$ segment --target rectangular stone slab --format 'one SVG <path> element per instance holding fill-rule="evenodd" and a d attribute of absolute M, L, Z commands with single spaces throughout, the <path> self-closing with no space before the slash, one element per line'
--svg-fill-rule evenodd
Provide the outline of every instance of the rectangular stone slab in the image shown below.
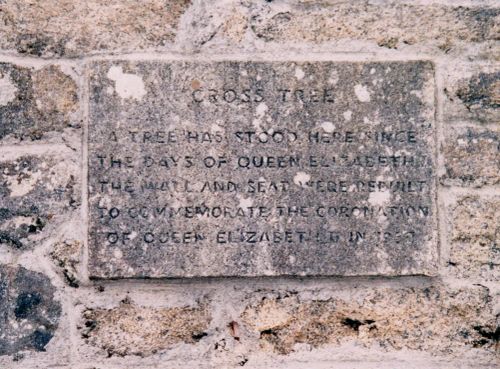
<path fill-rule="evenodd" d="M 218 276 L 345 276 L 434 274 L 437 262 L 437 243 L 435 173 L 434 72 L 432 63 L 425 61 L 397 62 L 265 62 L 243 61 L 202 62 L 180 61 L 100 61 L 89 64 L 90 89 L 88 139 L 88 158 L 89 270 L 92 278 L 160 278 Z"/>

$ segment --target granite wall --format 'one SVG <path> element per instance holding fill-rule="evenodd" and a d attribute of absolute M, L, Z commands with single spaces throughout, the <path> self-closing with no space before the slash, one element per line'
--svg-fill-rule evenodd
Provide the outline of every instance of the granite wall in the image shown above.
<path fill-rule="evenodd" d="M 0 368 L 100 368 L 360 368 L 496 368 L 500 363 L 500 3 L 494 0 L 371 0 L 355 1 L 319 0 L 101 0 L 0 0 Z M 437 234 L 439 255 L 434 256 L 437 272 L 403 276 L 257 277 L 145 279 L 89 278 L 87 166 L 91 64 L 119 61 L 282 61 L 385 62 L 427 60 L 433 64 L 435 87 L 430 93 L 435 105 Z M 142 91 L 130 87 L 139 76 L 120 72 L 113 77 L 124 99 L 137 97 Z"/>

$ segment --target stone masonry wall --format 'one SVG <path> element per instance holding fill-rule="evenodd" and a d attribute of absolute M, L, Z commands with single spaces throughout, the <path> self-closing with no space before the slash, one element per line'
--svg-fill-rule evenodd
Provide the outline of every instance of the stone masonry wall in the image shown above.
<path fill-rule="evenodd" d="M 0 369 L 63 368 L 71 369 L 138 368 L 371 368 L 497 368 L 500 364 L 500 5 L 497 0 L 209 0 L 0 0 Z M 435 276 L 375 277 L 316 277 L 206 278 L 159 280 L 92 280 L 88 279 L 87 220 L 87 147 L 89 62 L 131 60 L 383 61 L 428 60 L 435 66 L 438 182 L 437 195 L 439 219 L 439 268 Z M 135 94 L 125 86 L 124 99 Z"/>

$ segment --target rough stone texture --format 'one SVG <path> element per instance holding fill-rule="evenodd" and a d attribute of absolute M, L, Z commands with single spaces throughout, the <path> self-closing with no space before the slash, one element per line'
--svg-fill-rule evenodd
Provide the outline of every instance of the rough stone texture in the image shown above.
<path fill-rule="evenodd" d="M 117 355 L 121 356 L 130 355 L 148 356 L 166 349 L 174 344 L 183 343 L 192 344 L 198 342 L 204 337 L 211 320 L 208 308 L 204 305 L 193 307 L 155 308 L 138 306 L 125 299 L 118 307 L 107 309 L 90 309 L 84 312 L 84 326 L 81 330 L 82 337 L 90 344 L 106 351 L 109 356 Z"/>
<path fill-rule="evenodd" d="M 446 137 L 441 149 L 444 156 L 445 164 L 445 173 L 441 178 L 442 183 L 448 185 L 469 186 L 480 187 L 484 185 L 494 185 L 500 183 L 500 134 L 498 130 L 494 129 L 484 129 L 469 127 L 469 128 L 446 130 Z"/>
<path fill-rule="evenodd" d="M 100 51 L 137 50 L 154 47 L 162 47 L 172 42 L 175 37 L 177 25 L 180 17 L 189 5 L 191 0 L 112 0 L 108 1 L 94 0 L 87 1 L 57 0 L 42 1 L 7 0 L 0 3 L 0 47 L 4 49 L 13 49 L 22 54 L 48 57 L 53 56 L 61 56 L 72 57 Z"/>
<path fill-rule="evenodd" d="M 500 280 L 500 197 L 487 199 L 476 196 L 469 196 L 460 199 L 452 209 L 451 214 L 452 229 L 451 234 L 451 248 L 448 263 L 458 275 L 464 278 L 479 278 L 496 281 Z"/>
<path fill-rule="evenodd" d="M 296 344 L 304 343 L 316 348 L 322 345 L 339 345 L 350 341 L 367 347 L 376 345 L 385 350 L 395 350 L 408 349 L 436 354 L 453 353 L 459 356 L 472 348 L 480 348 L 486 351 L 480 361 L 489 361 L 498 354 L 498 327 L 489 290 L 484 287 L 465 288 L 456 290 L 448 290 L 437 286 L 426 288 L 388 289 L 374 289 L 361 291 L 348 299 L 335 297 L 324 300 L 302 300 L 300 294 L 294 293 L 264 296 L 261 301 L 248 306 L 242 314 L 243 322 L 259 336 L 262 348 L 273 350 L 281 354 L 288 354 L 293 351 Z"/>
<path fill-rule="evenodd" d="M 79 270 L 83 246 L 81 242 L 77 240 L 64 240 L 66 241 L 59 242 L 54 245 L 50 255 L 55 263 L 61 270 L 67 283 L 72 287 L 79 287 Z"/>
<path fill-rule="evenodd" d="M 48 278 L 41 273 L 33 272 L 21 267 L 15 267 L 0 265 L 0 355 L 10 355 L 26 350 L 43 351 L 56 332 L 61 312 L 61 306 L 54 298 L 55 288 L 50 282 Z"/>
<path fill-rule="evenodd" d="M 65 220 L 67 215 L 77 208 L 81 202 L 78 181 L 79 176 L 77 168 L 78 164 L 74 158 L 65 153 L 66 158 L 62 161 L 59 155 L 22 155 L 13 159 L 5 157 L 2 151 L 0 157 L 0 247 L 19 249 L 25 249 L 39 244 L 42 239 L 52 236 L 55 226 Z"/>
<path fill-rule="evenodd" d="M 445 76 L 445 91 L 446 98 L 444 108 L 444 118 L 448 124 L 457 121 L 465 121 L 476 120 L 483 123 L 500 123 L 500 73 L 494 65 L 481 67 L 459 64 L 449 68 Z"/>
<path fill-rule="evenodd" d="M 296 5 L 291 2 L 286 3 L 266 4 L 262 2 L 246 2 L 250 8 L 250 27 L 258 38 L 268 41 L 297 43 L 302 42 L 318 43 L 342 40 L 359 40 L 376 42 L 379 46 L 393 49 L 405 44 L 416 44 L 423 43 L 434 44 L 444 51 L 448 51 L 457 42 L 480 42 L 499 39 L 499 9 L 483 7 L 459 7 L 435 4 L 431 5 L 407 4 L 394 1 L 377 2 L 373 1 L 359 1 L 357 2 L 337 2 L 328 4 L 327 2 L 312 2 Z"/>
<path fill-rule="evenodd" d="M 500 364 L 499 179 L 499 120 L 500 2 L 496 0 L 87 0 L 0 0 L 0 368 L 10 369 L 231 369 L 498 369 Z M 167 63 L 206 63 L 207 67 L 190 73 L 174 70 L 174 80 L 184 80 L 187 90 L 217 86 L 217 75 L 223 74 L 223 88 L 245 83 L 232 72 L 215 73 L 212 65 L 221 60 L 236 60 L 235 67 L 246 62 L 399 64 L 416 65 L 415 72 L 399 68 L 398 77 L 380 82 L 378 69 L 357 87 L 360 102 L 351 83 L 357 73 L 342 72 L 314 80 L 308 68 L 290 70 L 294 87 L 336 82 L 334 92 L 340 95 L 343 110 L 329 109 L 332 119 L 321 120 L 319 128 L 325 132 L 375 124 L 367 106 L 378 103 L 373 92 L 419 82 L 423 73 L 436 82 L 433 92 L 407 91 L 385 102 L 388 110 L 405 102 L 426 99 L 437 120 L 429 130 L 436 139 L 435 190 L 428 192 L 438 203 L 431 216 L 439 216 L 435 275 L 361 276 L 275 276 L 243 277 L 240 272 L 261 264 L 273 273 L 294 260 L 285 253 L 272 264 L 257 256 L 275 253 L 275 248 L 246 247 L 248 254 L 214 263 L 232 250 L 227 243 L 194 258 L 189 245 L 137 247 L 133 242 L 113 249 L 87 238 L 90 219 L 102 219 L 80 201 L 88 192 L 86 159 L 96 160 L 86 138 L 99 139 L 106 152 L 124 157 L 157 152 L 178 156 L 189 155 L 194 145 L 149 144 L 117 145 L 110 136 L 98 136 L 120 123 L 122 134 L 131 125 L 166 131 L 178 128 L 209 132 L 212 137 L 242 123 L 250 130 L 301 126 L 298 122 L 316 124 L 322 110 L 309 105 L 290 111 L 252 103 L 251 110 L 239 109 L 226 121 L 224 103 L 213 109 L 219 116 L 214 120 L 208 104 L 195 108 L 173 92 Z M 119 263 L 121 276 L 146 278 L 145 266 L 180 265 L 177 270 L 152 271 L 158 275 L 193 276 L 189 262 L 222 274 L 230 269 L 236 277 L 157 279 L 92 279 L 97 276 L 116 277 Z M 348 249 L 355 256 L 334 259 L 307 244 L 319 267 L 342 263 L 359 270 L 367 244 Z M 119 196 L 127 204 L 182 206 L 195 195 L 180 193 L 170 202 L 165 193 L 144 200 L 132 195 Z M 213 193 L 223 206 L 258 204 L 282 195 L 268 192 L 239 198 L 233 193 Z M 152 168 L 150 174 L 178 180 L 199 178 L 192 172 L 166 169 L 166 165 Z M 294 192 L 302 202 L 330 203 L 328 194 L 306 190 Z M 197 157 L 217 154 L 219 145 L 200 141 Z M 373 266 L 386 259 L 398 264 L 398 255 L 378 253 L 368 260 Z M 410 104 L 400 118 L 410 127 L 419 114 Z M 109 115 L 88 123 L 97 102 Z M 163 221 L 130 219 L 138 230 Z M 175 110 L 191 116 L 187 119 L 169 118 L 160 112 Z M 207 225 L 229 226 L 237 221 L 211 218 Z M 98 227 L 109 225 L 125 226 L 120 217 L 105 220 Z M 196 217 L 173 220 L 196 227 L 201 221 Z M 404 250 L 407 255 L 420 255 L 421 242 Z M 262 178 L 279 178 L 280 169 L 270 168 Z M 344 153 L 344 144 L 335 143 L 324 150 Z M 351 206 L 351 193 L 338 195 L 338 200 Z M 243 218 L 244 227 L 260 226 L 256 219 Z M 312 172 L 303 170 L 296 182 L 302 183 Z M 101 203 L 104 208 L 116 204 L 112 196 Z M 295 112 L 306 115 L 308 119 L 288 119 Z M 246 145 L 233 145 L 234 153 L 247 150 Z M 98 271 L 86 267 L 99 260 Z M 265 145 L 252 151 L 268 154 Z M 283 145 L 283 151 L 294 151 L 294 145 Z M 402 247 L 392 242 L 388 251 Z M 378 169 L 364 168 L 366 173 L 376 173 Z M 288 219 L 308 222 L 297 215 Z M 141 177 L 131 170 L 132 181 Z M 265 219 L 263 229 L 274 225 Z M 356 143 L 352 153 L 363 150 Z M 393 169 L 379 175 L 388 178 Z M 349 221 L 339 222 L 347 230 Z M 378 227 L 377 218 L 369 226 Z"/>
<path fill-rule="evenodd" d="M 72 113 L 78 109 L 78 95 L 77 86 L 71 77 L 61 71 L 60 67 L 52 65 L 39 69 L 27 68 L 0 62 L 0 139 L 11 138 L 18 140 L 38 140 L 49 132 L 57 131 L 59 132 L 68 127 L 78 127 L 80 122 L 72 119 Z"/>
<path fill-rule="evenodd" d="M 427 62 L 361 63 L 285 63 L 230 62 L 212 63 L 118 63 L 100 62 L 92 65 L 89 143 L 90 270 L 94 277 L 182 277 L 199 276 L 432 274 L 435 268 L 436 244 L 434 197 L 434 96 L 433 65 Z M 263 134 L 279 133 L 274 143 L 267 135 L 260 144 L 256 138 Z M 211 162 L 224 157 L 222 166 L 213 167 Z M 215 181 L 225 189 L 215 189 Z"/>

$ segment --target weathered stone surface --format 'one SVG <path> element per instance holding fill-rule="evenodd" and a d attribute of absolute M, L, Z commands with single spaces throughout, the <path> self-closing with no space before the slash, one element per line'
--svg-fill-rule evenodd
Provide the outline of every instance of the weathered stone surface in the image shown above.
<path fill-rule="evenodd" d="M 470 128 L 446 130 L 446 134 L 445 141 L 442 145 L 442 150 L 445 160 L 445 173 L 441 178 L 442 183 L 450 185 L 469 186 L 480 187 L 484 185 L 494 185 L 500 182 L 500 133 L 496 130 L 479 129 L 471 127 Z"/>
<path fill-rule="evenodd" d="M 65 128 L 79 125 L 78 121 L 73 120 L 71 114 L 78 109 L 78 97 L 76 84 L 71 77 L 61 71 L 58 66 L 48 66 L 37 70 L 30 68 L 21 67 L 6 63 L 0 63 L 0 140 L 7 137 L 19 140 L 36 140 L 42 138 L 46 133 L 54 131 L 60 132 Z"/>
<path fill-rule="evenodd" d="M 53 249 L 50 254 L 57 266 L 60 267 L 67 283 L 72 287 L 79 287 L 78 270 L 82 255 L 83 244 L 77 240 L 67 240 L 65 241 L 56 243 L 53 247 Z"/>
<path fill-rule="evenodd" d="M 99 62 L 92 66 L 89 142 L 90 268 L 93 275 L 103 277 L 160 277 L 224 275 L 336 274 L 345 275 L 430 273 L 433 268 L 435 245 L 434 219 L 433 68 L 429 62 L 391 63 L 266 63 L 244 62 L 196 63 L 119 63 Z"/>
<path fill-rule="evenodd" d="M 445 76 L 445 94 L 447 98 L 444 105 L 444 118 L 448 124 L 457 121 L 463 121 L 476 120 L 483 123 L 500 123 L 500 72 L 493 66 L 487 66 L 479 67 L 459 64 L 449 68 L 448 72 Z"/>
<path fill-rule="evenodd" d="M 4 49 L 14 49 L 20 53 L 38 56 L 77 56 L 101 51 L 136 50 L 154 47 L 161 47 L 173 41 L 179 19 L 191 2 L 190 0 L 114 0 L 106 1 L 94 0 L 81 2 L 69 0 L 29 1 L 7 0 L 0 3 L 0 47 Z"/>
<path fill-rule="evenodd" d="M 434 200 L 433 69 L 429 62 L 391 63 L 270 63 L 241 62 L 197 63 L 119 63 L 99 62 L 92 66 L 89 144 L 90 267 L 92 275 L 99 277 L 159 277 L 235 275 L 310 275 L 429 274 L 433 271 L 436 245 Z"/>
<path fill-rule="evenodd" d="M 475 196 L 469 196 L 460 199 L 451 210 L 451 246 L 448 264 L 461 278 L 480 278 L 484 280 L 500 281 L 500 197 L 486 198 Z"/>
<path fill-rule="evenodd" d="M 34 245 L 41 240 L 53 234 L 55 225 L 64 220 L 64 216 L 79 206 L 81 200 L 78 185 L 78 165 L 68 153 L 60 154 L 66 156 L 63 160 L 58 154 L 36 155 L 21 155 L 13 158 L 5 151 L 0 153 L 0 246 L 18 249 L 25 249 Z"/>
<path fill-rule="evenodd" d="M 30 271 L 22 267 L 12 267 L 0 264 L 0 355 L 11 355 L 23 350 L 43 351 L 54 335 L 57 329 L 62 307 L 54 298 L 55 287 L 50 282 L 48 278 L 40 273 Z"/>
<path fill-rule="evenodd" d="M 500 107 L 500 72 L 486 74 L 485 72 L 474 76 L 469 80 L 467 85 L 459 88 L 456 94 L 469 110 L 487 109 L 491 108 L 496 109 Z"/>
<path fill-rule="evenodd" d="M 433 44 L 447 52 L 456 42 L 479 42 L 498 39 L 500 30 L 498 24 L 500 8 L 474 7 L 402 3 L 394 1 L 375 2 L 370 0 L 361 2 L 310 3 L 302 4 L 284 3 L 269 4 L 248 2 L 250 9 L 250 26 L 257 37 L 267 41 L 284 42 L 310 42 L 317 43 L 342 40 L 351 40 L 372 41 L 383 47 L 394 48 L 406 44 Z"/>
<path fill-rule="evenodd" d="M 81 329 L 83 337 L 87 343 L 105 350 L 109 356 L 116 355 L 122 356 L 131 355 L 148 356 L 168 348 L 176 343 L 186 343 L 191 344 L 197 342 L 205 336 L 211 320 L 210 314 L 206 305 L 191 307 L 158 308 L 138 306 L 125 299 L 118 307 L 107 309 L 90 309 L 85 311 L 83 315 L 85 327 Z"/>
<path fill-rule="evenodd" d="M 258 302 L 247 306 L 241 317 L 246 326 L 258 335 L 262 347 L 283 354 L 287 354 L 293 351 L 296 344 L 303 343 L 316 347 L 328 344 L 333 345 L 345 344 L 350 342 L 364 346 L 376 346 L 388 351 L 405 349 L 423 351 L 434 354 L 463 355 L 465 351 L 475 348 L 483 350 L 482 361 L 490 362 L 497 354 L 498 346 L 498 327 L 490 293 L 486 287 L 464 288 L 455 290 L 437 287 L 392 289 L 386 288 L 364 289 L 345 297 L 334 297 L 324 300 L 303 300 L 298 293 L 267 294 Z M 251 297 L 257 300 L 258 295 Z"/>

